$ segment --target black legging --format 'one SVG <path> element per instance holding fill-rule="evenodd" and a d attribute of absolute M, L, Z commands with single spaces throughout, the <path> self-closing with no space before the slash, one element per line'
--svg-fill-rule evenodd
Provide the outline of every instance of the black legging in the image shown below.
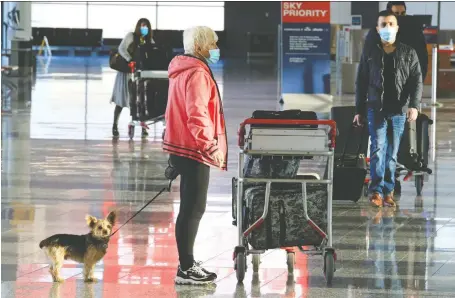
<path fill-rule="evenodd" d="M 120 106 L 116 105 L 115 109 L 114 110 L 114 123 L 113 121 L 114 126 L 117 126 L 119 117 L 121 113 L 123 108 Z"/>
<path fill-rule="evenodd" d="M 209 182 L 210 170 L 209 166 L 190 159 L 173 155 L 169 155 L 171 163 L 179 173 L 181 181 L 180 186 L 180 207 L 175 229 L 175 233 L 179 256 L 180 265 L 182 270 L 187 270 L 193 265 L 194 261 L 193 249 L 200 221 L 205 211 L 206 207 L 208 186 Z"/>

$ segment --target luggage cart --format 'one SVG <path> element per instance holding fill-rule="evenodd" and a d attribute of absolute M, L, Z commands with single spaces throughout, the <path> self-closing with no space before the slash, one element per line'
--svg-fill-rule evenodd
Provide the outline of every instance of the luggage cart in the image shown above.
<path fill-rule="evenodd" d="M 316 249 L 303 251 L 309 254 L 322 255 L 324 259 L 324 266 L 323 271 L 328 285 L 330 285 L 335 271 L 336 252 L 332 246 L 332 198 L 334 155 L 336 132 L 336 123 L 332 120 L 293 120 L 261 119 L 247 118 L 240 126 L 238 144 L 240 148 L 237 185 L 237 212 L 238 244 L 235 248 L 233 257 L 238 283 L 242 283 L 247 269 L 246 259 L 249 254 L 253 254 L 253 269 L 256 273 L 259 268 L 260 255 L 266 251 L 250 249 L 247 236 L 254 230 L 260 227 L 266 219 L 268 214 L 272 183 L 302 183 L 303 215 L 309 226 L 319 234 L 323 240 L 319 243 L 309 244 Z M 328 171 L 326 180 L 317 180 L 304 178 L 292 179 L 244 178 L 244 155 L 265 156 L 300 156 L 304 157 L 315 156 L 328 156 Z M 263 215 L 247 228 L 244 224 L 243 197 L 243 185 L 246 182 L 266 183 Z M 307 197 L 307 183 L 327 184 L 327 233 L 315 224 L 308 214 Z M 295 253 L 286 247 L 288 270 L 292 273 L 295 261 Z M 250 125 L 250 133 L 245 141 L 246 125 Z M 317 128 L 310 128 L 309 126 L 317 126 Z"/>
<path fill-rule="evenodd" d="M 168 80 L 168 71 L 164 70 L 137 70 L 135 62 L 131 62 L 130 66 L 132 77 L 132 84 L 131 88 L 134 88 L 135 102 L 133 97 L 130 100 L 130 106 L 132 119 L 128 125 L 128 135 L 130 139 L 133 139 L 135 131 L 135 126 L 140 126 L 148 130 L 150 125 L 158 122 L 164 120 L 164 113 L 167 105 L 157 106 L 156 104 L 160 97 L 166 98 L 166 104 L 167 102 Z M 151 111 L 149 103 L 154 103 L 153 109 Z M 153 92 L 152 98 L 149 98 L 149 91 Z M 157 94 L 162 91 L 166 94 Z"/>

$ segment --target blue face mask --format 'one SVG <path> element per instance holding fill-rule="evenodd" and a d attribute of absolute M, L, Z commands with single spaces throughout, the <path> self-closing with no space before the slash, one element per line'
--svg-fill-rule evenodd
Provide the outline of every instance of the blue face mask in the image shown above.
<path fill-rule="evenodd" d="M 146 36 L 147 35 L 149 31 L 148 27 L 142 27 L 141 26 L 140 31 L 142 35 L 142 36 Z"/>
<path fill-rule="evenodd" d="M 215 64 L 219 61 L 220 57 L 220 50 L 218 49 L 213 49 L 209 50 L 210 57 L 209 58 L 205 58 L 208 63 L 211 64 Z"/>
<path fill-rule="evenodd" d="M 397 32 L 396 28 L 392 27 L 384 27 L 379 30 L 379 34 L 382 40 L 387 41 L 385 42 L 390 42 L 395 40 Z"/>

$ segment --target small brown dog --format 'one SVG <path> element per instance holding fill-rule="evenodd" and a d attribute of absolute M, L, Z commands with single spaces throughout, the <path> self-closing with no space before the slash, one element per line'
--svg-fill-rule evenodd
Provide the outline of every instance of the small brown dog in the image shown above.
<path fill-rule="evenodd" d="M 102 259 L 106 255 L 109 240 L 112 233 L 112 229 L 116 221 L 116 212 L 112 210 L 105 219 L 98 219 L 89 215 L 86 216 L 86 221 L 91 230 L 90 233 L 83 235 L 57 234 L 45 239 L 39 243 L 40 248 L 44 250 L 51 262 L 50 270 L 54 282 L 62 282 L 63 278 L 59 275 L 64 260 L 69 259 L 84 264 L 84 278 L 86 282 L 96 282 L 93 276 L 95 264 Z"/>

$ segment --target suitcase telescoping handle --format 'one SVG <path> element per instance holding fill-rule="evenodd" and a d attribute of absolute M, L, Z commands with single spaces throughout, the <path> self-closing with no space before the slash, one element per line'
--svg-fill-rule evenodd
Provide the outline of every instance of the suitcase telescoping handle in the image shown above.
<path fill-rule="evenodd" d="M 332 120 L 305 120 L 283 119 L 262 119 L 248 118 L 241 123 L 238 133 L 238 145 L 241 149 L 244 147 L 246 130 L 246 125 L 323 125 L 331 127 L 329 134 L 330 140 L 330 145 L 329 143 L 330 148 L 335 148 L 336 136 L 336 122 Z"/>
<path fill-rule="evenodd" d="M 346 137 L 346 141 L 344 145 L 341 160 L 341 165 L 343 165 L 348 143 L 349 143 L 350 138 L 357 127 L 353 122 L 350 126 L 347 138 Z M 358 160 L 363 142 L 364 134 L 367 127 L 366 125 L 362 125 L 361 128 L 362 129 L 359 144 L 357 148 L 356 159 L 357 160 Z"/>

